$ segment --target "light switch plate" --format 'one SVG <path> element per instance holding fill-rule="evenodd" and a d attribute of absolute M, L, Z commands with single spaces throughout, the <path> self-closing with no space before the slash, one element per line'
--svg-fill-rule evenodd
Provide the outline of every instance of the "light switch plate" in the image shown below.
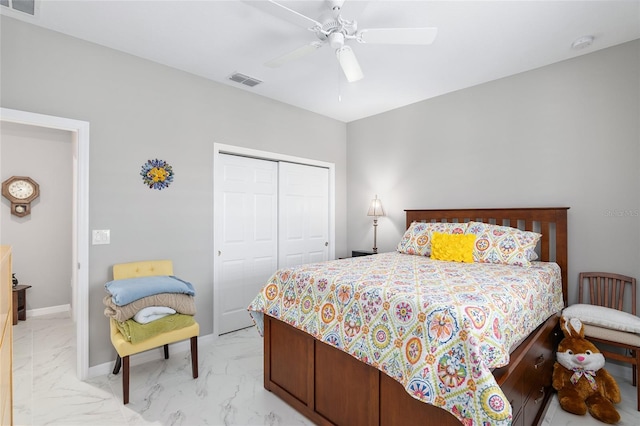
<path fill-rule="evenodd" d="M 110 230 L 92 230 L 92 245 L 110 244 Z"/>

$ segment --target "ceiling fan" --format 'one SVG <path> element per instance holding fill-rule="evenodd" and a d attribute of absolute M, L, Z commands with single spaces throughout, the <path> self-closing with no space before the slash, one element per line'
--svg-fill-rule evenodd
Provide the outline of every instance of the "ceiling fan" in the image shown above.
<path fill-rule="evenodd" d="M 363 74 L 358 61 L 351 47 L 345 43 L 354 39 L 357 43 L 374 44 L 430 45 L 434 40 L 437 34 L 437 28 L 432 27 L 412 28 L 385 28 L 359 29 L 356 21 L 343 18 L 341 12 L 345 0 L 326 0 L 327 8 L 317 20 L 306 16 L 275 1 L 274 0 L 246 2 L 253 6 L 305 28 L 314 33 L 318 39 L 266 62 L 265 66 L 276 68 L 312 53 L 327 44 L 335 50 L 337 59 L 348 81 L 353 82 L 363 79 Z M 365 2 L 356 2 L 362 4 Z"/>

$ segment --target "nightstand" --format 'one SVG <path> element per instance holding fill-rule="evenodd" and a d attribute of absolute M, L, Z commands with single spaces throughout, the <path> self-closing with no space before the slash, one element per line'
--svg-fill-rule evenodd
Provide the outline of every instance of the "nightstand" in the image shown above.
<path fill-rule="evenodd" d="M 18 285 L 12 288 L 13 298 L 13 325 L 17 324 L 19 320 L 26 320 L 26 290 L 32 286 L 30 285 Z"/>
<path fill-rule="evenodd" d="M 366 256 L 371 255 L 377 254 L 377 253 L 372 251 L 358 250 L 353 250 L 352 253 L 352 257 Z"/>

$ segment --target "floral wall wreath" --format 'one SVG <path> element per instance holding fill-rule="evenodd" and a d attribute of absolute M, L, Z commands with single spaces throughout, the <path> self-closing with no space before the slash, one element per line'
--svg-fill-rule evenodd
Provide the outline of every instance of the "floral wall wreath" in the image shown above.
<path fill-rule="evenodd" d="M 172 167 L 167 162 L 157 159 L 152 160 L 148 160 L 142 167 L 140 174 L 143 180 L 143 183 L 151 189 L 156 189 L 161 190 L 168 187 L 173 181 L 174 174 Z"/>

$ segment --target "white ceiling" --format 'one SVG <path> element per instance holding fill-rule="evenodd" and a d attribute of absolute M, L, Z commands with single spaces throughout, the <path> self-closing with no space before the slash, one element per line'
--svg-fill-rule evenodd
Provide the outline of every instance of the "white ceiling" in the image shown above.
<path fill-rule="evenodd" d="M 342 121 L 348 122 L 464 88 L 536 68 L 632 40 L 640 38 L 640 0 L 614 1 L 371 1 L 346 0 L 342 9 L 342 17 L 357 20 L 359 28 L 417 27 L 438 27 L 438 34 L 432 46 L 367 45 L 349 41 L 364 71 L 364 79 L 354 83 L 347 82 L 338 65 L 333 49 L 326 45 L 310 55 L 275 69 L 264 66 L 265 62 L 317 39 L 313 32 L 242 1 L 213 1 L 159 0 L 149 1 L 93 0 L 53 1 L 36 2 L 36 17 L 1 8 L 3 14 L 176 68 L 234 87 L 245 90 Z M 322 1 L 281 1 L 285 6 L 317 20 L 327 4 Z M 263 81 L 260 85 L 251 88 L 231 81 L 227 78 L 236 71 Z M 596 37 L 590 48 L 571 50 L 571 42 L 586 34 Z"/>

